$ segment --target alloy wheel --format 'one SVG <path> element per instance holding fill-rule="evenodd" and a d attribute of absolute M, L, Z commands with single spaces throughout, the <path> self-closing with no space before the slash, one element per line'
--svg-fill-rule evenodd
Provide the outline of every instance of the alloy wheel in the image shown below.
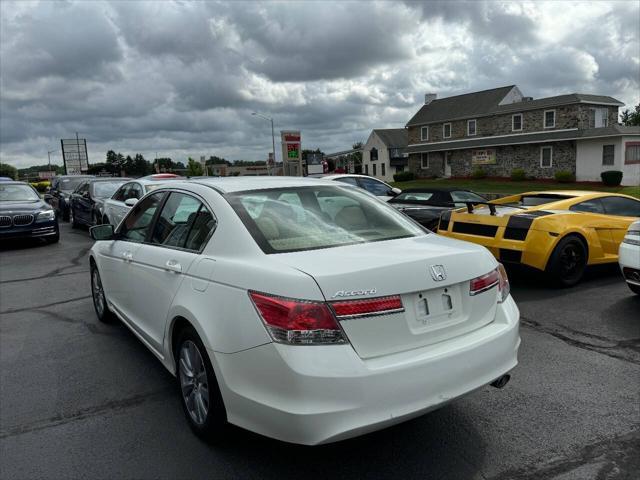
<path fill-rule="evenodd" d="M 92 275 L 92 293 L 94 305 L 99 317 L 103 317 L 106 308 L 105 304 L 105 300 L 104 291 L 101 282 L 100 276 L 98 272 L 97 268 L 94 268 Z"/>
<path fill-rule="evenodd" d="M 179 357 L 179 378 L 184 402 L 187 410 L 193 422 L 200 426 L 205 424 L 209 408 L 209 388 L 205 364 L 199 350 L 194 342 L 187 340 L 181 346 Z"/>

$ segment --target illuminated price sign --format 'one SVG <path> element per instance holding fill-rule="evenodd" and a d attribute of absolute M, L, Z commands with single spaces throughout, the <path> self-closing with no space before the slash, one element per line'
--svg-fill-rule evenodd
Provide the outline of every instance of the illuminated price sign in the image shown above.
<path fill-rule="evenodd" d="M 287 146 L 287 157 L 291 159 L 298 159 L 299 157 L 300 145 L 299 143 L 289 143 L 285 146 Z"/>

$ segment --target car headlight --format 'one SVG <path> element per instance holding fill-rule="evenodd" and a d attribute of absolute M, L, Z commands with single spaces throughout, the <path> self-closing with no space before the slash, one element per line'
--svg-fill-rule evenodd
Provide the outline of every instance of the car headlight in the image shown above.
<path fill-rule="evenodd" d="M 640 230 L 629 230 L 623 240 L 623 243 L 640 246 Z"/>
<path fill-rule="evenodd" d="M 55 219 L 55 214 L 54 210 L 44 210 L 46 211 L 42 211 L 37 215 L 36 219 L 36 223 L 39 222 L 51 221 Z"/>

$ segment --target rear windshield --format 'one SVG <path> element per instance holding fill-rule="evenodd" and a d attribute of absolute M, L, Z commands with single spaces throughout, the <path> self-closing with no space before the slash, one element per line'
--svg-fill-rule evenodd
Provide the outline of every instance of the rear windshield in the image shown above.
<path fill-rule="evenodd" d="M 75 178 L 61 178 L 58 186 L 59 190 L 68 191 L 74 191 L 79 184 L 87 180 L 87 177 L 77 177 Z"/>
<path fill-rule="evenodd" d="M 520 200 L 516 205 L 523 206 L 536 206 L 554 202 L 571 198 L 574 198 L 570 196 L 547 194 L 538 194 L 536 195 L 523 195 Z"/>
<path fill-rule="evenodd" d="M 282 253 L 380 241 L 424 235 L 425 231 L 391 207 L 368 194 L 350 187 L 330 186 L 313 186 L 241 192 L 227 195 L 227 199 L 257 243 L 265 253 Z"/>

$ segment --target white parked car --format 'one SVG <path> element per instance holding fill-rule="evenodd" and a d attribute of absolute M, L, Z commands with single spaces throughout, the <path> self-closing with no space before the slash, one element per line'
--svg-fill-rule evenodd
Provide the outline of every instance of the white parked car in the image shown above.
<path fill-rule="evenodd" d="M 516 364 L 519 344 L 519 311 L 509 292 L 509 284 L 503 268 L 484 247 L 449 239 L 427 232 L 392 207 L 355 188 L 330 181 L 281 177 L 230 177 L 169 183 L 141 198 L 115 230 L 111 224 L 92 227 L 91 234 L 96 241 L 90 253 L 91 284 L 96 314 L 102 322 L 117 316 L 177 378 L 184 412 L 194 432 L 206 438 L 223 438 L 227 422 L 270 437 L 301 444 L 319 444 L 351 437 L 416 417 L 489 384 L 502 388 Z"/>
<path fill-rule="evenodd" d="M 102 223 L 109 224 L 117 226 L 135 203 L 147 193 L 158 188 L 168 181 L 175 180 L 184 178 L 177 175 L 169 173 L 160 173 L 139 178 L 128 182 L 124 184 L 108 199 L 104 201 L 102 212 Z"/>
<path fill-rule="evenodd" d="M 402 190 L 391 186 L 388 184 L 378 179 L 366 175 L 350 174 L 331 174 L 322 176 L 323 179 L 341 182 L 356 186 L 364 189 L 384 201 L 388 201 L 403 192 Z"/>
<path fill-rule="evenodd" d="M 635 293 L 640 295 L 640 220 L 632 223 L 629 227 L 624 238 L 621 243 L 619 249 L 619 264 L 626 282 L 630 289 Z"/>

